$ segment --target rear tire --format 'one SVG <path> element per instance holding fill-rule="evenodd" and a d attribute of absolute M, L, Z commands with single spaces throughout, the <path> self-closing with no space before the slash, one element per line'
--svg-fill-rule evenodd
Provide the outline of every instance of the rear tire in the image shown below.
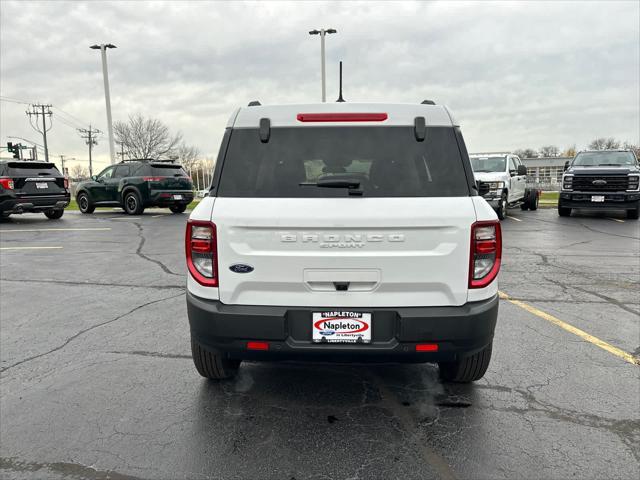
<path fill-rule="evenodd" d="M 139 196 L 136 192 L 130 191 L 124 194 L 123 201 L 123 207 L 125 212 L 130 215 L 138 215 L 142 214 L 144 210 L 144 206 L 143 206 Z"/>
<path fill-rule="evenodd" d="M 484 375 L 489 365 L 492 352 L 492 343 L 480 351 L 467 357 L 458 360 L 454 362 L 439 362 L 440 378 L 447 382 L 467 383 L 481 379 Z"/>
<path fill-rule="evenodd" d="M 628 219 L 636 219 L 636 221 L 639 217 L 640 212 L 640 208 L 635 208 L 637 209 L 627 210 L 626 214 L 627 218 Z"/>
<path fill-rule="evenodd" d="M 83 214 L 89 214 L 94 213 L 95 207 L 88 194 L 83 192 L 77 196 L 77 201 L 79 209 Z"/>
<path fill-rule="evenodd" d="M 186 209 L 186 205 L 184 204 L 179 204 L 177 205 L 173 205 L 169 207 L 172 213 L 178 214 L 183 213 Z"/>
<path fill-rule="evenodd" d="M 241 360 L 227 358 L 224 354 L 207 350 L 195 341 L 192 338 L 191 343 L 193 361 L 198 373 L 203 377 L 214 380 L 228 379 L 234 377 L 237 373 Z"/>
<path fill-rule="evenodd" d="M 500 220 L 504 220 L 506 216 L 507 202 L 507 197 L 506 193 L 503 193 L 501 197 L 499 205 L 497 209 L 496 210 L 497 215 Z"/>
<path fill-rule="evenodd" d="M 571 215 L 572 209 L 567 207 L 563 207 L 559 205 L 558 206 L 558 212 L 559 216 L 564 217 L 568 217 Z"/>
<path fill-rule="evenodd" d="M 538 191 L 536 190 L 530 190 L 529 193 L 528 204 L 528 208 L 532 211 L 534 211 L 538 209 L 539 202 L 539 198 Z"/>
<path fill-rule="evenodd" d="M 44 212 L 45 216 L 49 219 L 50 219 L 54 220 L 59 219 L 63 216 L 64 212 L 64 209 L 53 209 Z"/>

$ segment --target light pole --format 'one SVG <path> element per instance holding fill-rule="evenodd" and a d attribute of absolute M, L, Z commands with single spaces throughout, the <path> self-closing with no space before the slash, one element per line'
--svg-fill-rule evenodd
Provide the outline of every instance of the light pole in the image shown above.
<path fill-rule="evenodd" d="M 332 34 L 337 33 L 337 30 L 331 28 L 329 29 L 323 29 L 317 30 L 315 29 L 309 32 L 310 35 L 320 35 L 321 43 L 321 65 L 322 87 L 322 103 L 326 102 L 326 85 L 325 62 L 325 38 L 326 34 Z"/>
<path fill-rule="evenodd" d="M 112 44 L 101 44 L 99 45 L 93 45 L 89 47 L 92 49 L 100 50 L 101 54 L 104 84 L 107 118 L 109 143 L 111 164 L 115 164 L 115 150 L 113 134 L 112 121 L 109 84 L 106 54 L 106 49 L 113 48 L 118 48 Z"/>

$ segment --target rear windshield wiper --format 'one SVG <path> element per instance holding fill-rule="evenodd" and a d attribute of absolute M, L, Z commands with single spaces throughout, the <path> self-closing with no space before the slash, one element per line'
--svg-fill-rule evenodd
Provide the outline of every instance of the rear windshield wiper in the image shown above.
<path fill-rule="evenodd" d="M 363 195 L 363 191 L 359 189 L 361 181 L 353 179 L 329 179 L 320 179 L 317 183 L 307 182 L 298 184 L 301 186 L 314 186 L 326 188 L 347 188 L 349 195 L 355 195 L 359 196 Z"/>
<path fill-rule="evenodd" d="M 603 164 L 599 164 L 598 166 L 625 166 L 625 164 L 616 164 L 607 163 Z"/>

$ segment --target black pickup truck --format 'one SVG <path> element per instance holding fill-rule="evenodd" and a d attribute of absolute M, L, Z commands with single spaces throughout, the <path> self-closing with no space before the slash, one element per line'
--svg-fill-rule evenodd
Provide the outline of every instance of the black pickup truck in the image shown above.
<path fill-rule="evenodd" d="M 638 160 L 633 152 L 629 150 L 604 150 L 602 151 L 584 151 L 577 154 L 572 161 L 566 163 L 558 205 L 558 212 L 560 216 L 570 216 L 573 209 L 602 209 L 625 210 L 629 219 L 638 219 L 640 208 L 640 168 Z"/>
<path fill-rule="evenodd" d="M 34 161 L 18 161 L 0 161 L 0 218 L 6 218 L 12 214 L 18 214 L 30 212 L 35 213 L 43 213 L 50 219 L 58 219 L 62 217 L 65 207 L 70 203 L 70 195 L 68 185 L 68 181 L 56 167 L 53 163 Z"/>

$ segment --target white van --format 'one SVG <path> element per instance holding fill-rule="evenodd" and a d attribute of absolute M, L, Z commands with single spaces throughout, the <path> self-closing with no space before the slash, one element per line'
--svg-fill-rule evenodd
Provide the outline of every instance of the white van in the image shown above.
<path fill-rule="evenodd" d="M 254 105 L 235 111 L 227 125 L 214 173 L 211 191 L 192 212 L 186 228 L 187 300 L 194 363 L 203 377 L 218 379 L 234 376 L 242 360 L 279 360 L 437 362 L 444 380 L 467 382 L 482 378 L 489 364 L 498 309 L 497 280 L 501 257 L 501 229 L 494 210 L 479 196 L 461 131 L 446 106 L 423 104 L 364 104 L 348 103 L 271 106 Z"/>

